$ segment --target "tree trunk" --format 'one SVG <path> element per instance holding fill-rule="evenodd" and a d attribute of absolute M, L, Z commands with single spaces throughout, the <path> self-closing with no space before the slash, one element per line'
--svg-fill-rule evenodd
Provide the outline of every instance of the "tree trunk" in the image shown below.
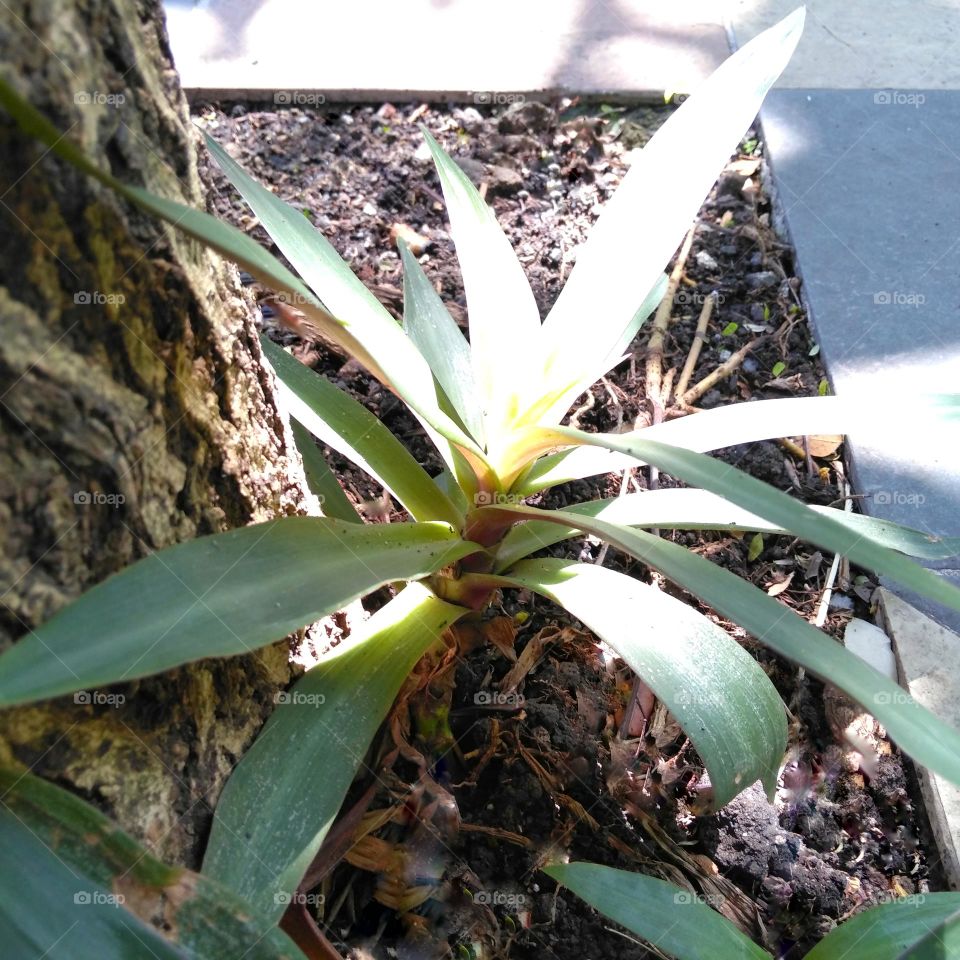
<path fill-rule="evenodd" d="M 192 537 L 295 512 L 319 512 L 308 492 L 287 422 L 275 406 L 272 377 L 262 368 L 256 332 L 233 267 L 136 210 L 82 174 L 54 159 L 0 115 L 0 215 L 5 222 L 0 242 L 0 543 L 0 646 L 5 648 L 89 587 L 148 553 Z M 110 691 L 125 698 L 118 707 L 73 696 L 0 714 L 0 760 L 17 760 L 96 803 L 165 860 L 196 866 L 216 799 L 226 778 L 270 711 L 275 690 L 290 678 L 286 642 L 242 658 L 203 662 Z M 186 204 L 204 206 L 195 160 L 196 139 L 172 63 L 160 7 L 154 0 L 6 0 L 0 15 L 0 68 L 10 81 L 91 157 L 121 179 Z"/>

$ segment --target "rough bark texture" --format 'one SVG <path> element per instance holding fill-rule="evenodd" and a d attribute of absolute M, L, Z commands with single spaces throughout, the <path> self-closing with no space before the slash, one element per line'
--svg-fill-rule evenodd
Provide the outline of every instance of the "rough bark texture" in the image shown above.
<path fill-rule="evenodd" d="M 12 643 L 90 586 L 149 552 L 198 535 L 294 512 L 315 512 L 288 427 L 275 408 L 272 379 L 263 369 L 250 311 L 240 295 L 235 271 L 198 246 L 135 210 L 25 137 L 3 115 L 0 119 L 0 324 L 0 648 Z M 215 801 L 227 776 L 271 709 L 274 691 L 290 677 L 286 643 L 245 658 L 201 663 L 113 690 L 127 699 L 120 707 L 79 703 L 72 697 L 0 714 L 0 760 L 13 758 L 93 801 L 165 859 L 196 866 Z M 123 0 L 7 0 L 0 16 L 0 61 L 4 76 L 100 164 L 120 178 L 181 202 L 204 205 L 195 163 L 195 137 L 171 59 L 158 2 Z"/>

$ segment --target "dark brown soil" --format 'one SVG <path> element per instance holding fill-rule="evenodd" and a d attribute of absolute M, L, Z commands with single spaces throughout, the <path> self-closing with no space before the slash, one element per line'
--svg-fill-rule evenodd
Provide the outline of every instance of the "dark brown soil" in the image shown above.
<path fill-rule="evenodd" d="M 396 760 L 394 790 L 377 798 L 374 810 L 396 801 L 399 785 L 426 782 L 455 803 L 462 826 L 419 814 L 379 835 L 407 857 L 409 888 L 430 887 L 431 896 L 405 911 L 383 907 L 384 876 L 343 863 L 324 881 L 320 925 L 345 956 L 368 957 L 640 958 L 652 955 L 537 870 L 555 852 L 661 876 L 705 896 L 779 957 L 799 957 L 839 920 L 877 901 L 924 890 L 932 883 L 920 839 L 924 825 L 899 755 L 886 744 L 874 779 L 847 767 L 825 716 L 822 686 L 752 643 L 736 625 L 725 624 L 760 660 L 793 713 L 789 761 L 775 807 L 754 786 L 716 815 L 693 817 L 702 766 L 674 723 L 661 710 L 652 715 L 646 739 L 625 744 L 617 735 L 632 678 L 561 610 L 535 598 L 507 595 L 501 613 L 516 615 L 517 652 L 548 627 L 558 634 L 518 689 L 523 703 L 490 705 L 483 699 L 512 663 L 490 644 L 479 644 L 459 658 L 445 699 L 454 744 L 416 740 L 427 766 Z M 575 250 L 624 172 L 624 150 L 641 145 L 668 115 L 666 110 L 527 103 L 502 111 L 453 108 L 361 107 L 324 111 L 253 112 L 242 106 L 197 106 L 198 120 L 251 174 L 303 210 L 396 316 L 402 308 L 402 275 L 389 230 L 399 222 L 430 240 L 424 268 L 459 321 L 465 322 L 465 301 L 436 177 L 415 122 L 422 122 L 480 183 L 523 263 L 543 316 L 558 295 Z M 705 408 L 756 398 L 816 394 L 825 378 L 803 316 L 790 248 L 773 233 L 763 183 L 762 144 L 751 134 L 704 206 L 667 337 L 664 368 L 683 366 L 704 298 L 715 292 L 719 302 L 692 383 L 755 337 L 763 340 L 736 373 L 721 381 L 696 404 Z M 830 559 L 787 537 L 766 537 L 760 556 L 748 560 L 750 537 L 662 532 L 767 589 L 792 576 L 780 599 L 808 617 L 816 610 Z M 432 447 L 401 403 L 342 357 L 283 331 L 267 315 L 264 326 L 276 339 L 373 410 L 433 473 L 441 469 Z M 796 459 L 772 441 L 723 450 L 724 459 L 808 502 L 831 503 L 842 497 L 830 461 Z M 651 420 L 642 382 L 647 330 L 634 342 L 637 363 L 625 362 L 573 406 L 581 428 L 606 431 Z M 377 486 L 333 452 L 325 449 L 346 490 L 371 520 L 403 517 L 396 503 L 377 511 Z M 269 246 L 269 239 L 215 168 L 204 167 L 214 210 Z M 552 507 L 618 493 L 621 477 L 608 475 L 554 488 L 536 502 Z M 834 634 L 852 614 L 868 616 L 872 584 L 860 579 L 826 622 Z M 553 554 L 596 560 L 600 546 L 583 537 L 551 548 Z M 604 563 L 647 579 L 646 569 L 611 550 Z M 641 490 L 653 480 L 646 471 L 634 471 Z"/>

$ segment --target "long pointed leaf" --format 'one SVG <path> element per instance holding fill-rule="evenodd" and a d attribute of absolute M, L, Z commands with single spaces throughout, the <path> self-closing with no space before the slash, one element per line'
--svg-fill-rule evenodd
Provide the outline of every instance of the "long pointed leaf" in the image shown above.
<path fill-rule="evenodd" d="M 237 891 L 269 918 L 278 920 L 325 837 L 362 762 L 370 743 L 409 671 L 420 657 L 467 609 L 441 601 L 420 584 L 411 584 L 361 627 L 360 631 L 308 672 L 285 696 L 228 781 L 218 805 L 202 871 Z"/>
<path fill-rule="evenodd" d="M 917 423 L 925 423 L 925 429 L 955 428 L 960 414 L 960 394 L 913 395 L 907 400 L 887 395 L 859 396 L 854 398 L 828 397 L 794 398 L 739 403 L 681 418 L 621 435 L 625 438 L 649 439 L 700 452 L 761 440 L 815 434 L 857 434 L 860 438 L 880 431 L 885 436 L 896 436 L 898 431 L 915 431 Z M 515 485 L 514 494 L 527 496 L 560 483 L 638 466 L 637 458 L 616 451 L 590 447 L 577 447 L 544 457 Z M 548 431 L 530 427 L 531 438 L 522 444 L 538 453 L 562 443 Z M 540 447 L 535 446 L 539 435 Z"/>
<path fill-rule="evenodd" d="M 545 511 L 518 505 L 500 505 L 482 508 L 480 512 L 507 522 L 523 517 L 575 527 L 599 537 L 654 568 L 748 631 L 759 641 L 845 693 L 863 706 L 884 726 L 892 739 L 913 759 L 960 785 L 960 732 L 915 702 L 903 689 L 777 601 L 738 576 L 677 545 L 642 531 L 563 511 Z"/>
<path fill-rule="evenodd" d="M 575 862 L 544 867 L 543 872 L 576 894 L 601 913 L 677 960 L 770 960 L 769 955 L 742 933 L 728 920 L 710 907 L 704 899 L 656 878 L 586 862 Z"/>
<path fill-rule="evenodd" d="M 385 375 L 385 381 L 410 407 L 443 436 L 482 459 L 479 447 L 439 408 L 429 366 L 406 334 L 376 298 L 353 273 L 325 237 L 315 229 L 299 211 L 284 202 L 252 178 L 209 135 L 205 135 L 207 146 L 228 177 L 250 206 L 274 241 L 311 289 L 319 296 L 355 341 L 363 346 L 365 354 L 375 358 L 378 371 Z"/>
<path fill-rule="evenodd" d="M 376 417 L 350 396 L 301 363 L 267 338 L 261 337 L 263 350 L 282 384 L 281 394 L 291 414 L 324 443 L 335 449 L 373 477 L 400 501 L 414 518 L 420 520 L 440 519 L 458 526 L 462 520 L 460 512 L 403 445 Z"/>
<path fill-rule="evenodd" d="M 485 444 L 482 409 L 479 404 L 472 363 L 470 346 L 418 262 L 405 243 L 399 243 L 404 271 L 404 329 L 427 361 L 441 387 L 467 430 L 482 448 Z"/>
<path fill-rule="evenodd" d="M 69 793 L 26 772 L 0 769 L 0 846 L 3 858 L 4 895 L 0 904 L 0 941 L 4 957 L 67 960 L 95 957 L 99 960 L 209 960 L 214 957 L 243 957 L 249 960 L 303 960 L 303 955 L 283 932 L 263 921 L 229 889 L 204 876 L 160 862 L 93 807 Z M 154 924 L 162 920 L 162 933 Z"/>
<path fill-rule="evenodd" d="M 292 420 L 291 425 L 295 441 L 304 465 L 304 470 L 310 490 L 319 500 L 324 516 L 353 523 L 364 523 L 362 519 L 340 485 L 336 477 L 318 448 L 312 434 L 296 420 Z"/>
<path fill-rule="evenodd" d="M 368 592 L 395 580 L 426 576 L 477 548 L 460 540 L 452 529 L 443 523 L 355 525 L 319 518 L 288 517 L 182 543 L 151 555 L 94 587 L 0 656 L 0 706 L 21 703 L 154 674 L 198 659 L 248 653 L 339 609 Z"/>
<path fill-rule="evenodd" d="M 596 518 L 621 525 L 653 528 L 755 531 L 767 533 L 783 533 L 787 531 L 707 491 L 683 488 L 665 488 L 567 506 L 567 512 Z M 890 522 L 834 508 L 813 505 L 811 509 L 832 518 L 856 535 L 864 535 L 874 542 L 911 556 L 927 559 L 942 559 L 960 554 L 960 538 L 940 538 Z M 513 527 L 498 547 L 496 570 L 502 570 L 531 553 L 576 535 L 578 531 L 549 523 L 532 521 Z"/>
<path fill-rule="evenodd" d="M 907 960 L 955 960 L 960 957 L 960 893 L 943 892 L 913 895 L 863 911 L 834 929 L 806 954 L 805 960 Z"/>
<path fill-rule="evenodd" d="M 587 357 L 603 361 L 683 238 L 722 167 L 757 114 L 764 97 L 789 60 L 802 32 L 804 12 L 802 7 L 768 30 L 763 32 L 725 61 L 655 134 L 640 153 L 578 254 L 575 268 L 542 327 L 547 388 L 569 383 L 571 370 L 592 366 Z"/>
<path fill-rule="evenodd" d="M 686 482 L 711 492 L 774 523 L 807 541 L 844 556 L 874 572 L 891 577 L 921 594 L 960 611 L 960 590 L 936 573 L 871 540 L 867 529 L 854 531 L 847 525 L 827 515 L 814 511 L 804 504 L 738 469 L 708 456 L 654 441 L 635 439 L 623 439 L 619 436 L 594 434 L 558 427 L 556 433 L 592 445 L 601 446 L 634 456 Z"/>
<path fill-rule="evenodd" d="M 760 778 L 769 794 L 774 791 L 787 740 L 786 715 L 779 695 L 758 663 L 724 631 L 686 603 L 628 576 L 599 566 L 547 559 L 525 561 L 515 566 L 503 580 L 548 596 L 584 623 L 616 651 L 670 709 L 695 746 L 710 775 L 714 805 L 720 807 Z"/>
<path fill-rule="evenodd" d="M 592 345 L 579 367 L 578 374 L 570 385 L 563 385 L 546 393 L 523 418 L 524 422 L 552 424 L 559 421 L 579 395 L 585 391 L 616 365 L 626 358 L 622 355 L 643 325 L 662 300 L 668 284 L 668 277 L 662 273 L 657 282 L 644 299 L 631 322 L 616 341 L 606 356 L 597 355 L 595 360 Z M 589 338 L 597 336 L 592 329 Z"/>
<path fill-rule="evenodd" d="M 540 347 L 540 316 L 529 283 L 514 252 L 491 210 L 460 168 L 442 149 L 426 129 L 421 127 L 439 173 L 466 293 L 474 375 L 484 409 L 488 449 L 495 452 L 501 445 L 504 431 L 526 405 L 524 385 L 530 384 L 530 370 L 539 367 Z"/>

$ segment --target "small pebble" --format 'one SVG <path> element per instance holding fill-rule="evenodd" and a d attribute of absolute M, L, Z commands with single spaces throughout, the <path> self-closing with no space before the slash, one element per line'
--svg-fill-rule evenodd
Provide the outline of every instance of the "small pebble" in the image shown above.
<path fill-rule="evenodd" d="M 762 271 L 746 274 L 744 278 L 747 285 L 750 289 L 757 290 L 768 288 L 777 285 L 778 281 L 777 275 L 771 271 Z"/>
<path fill-rule="evenodd" d="M 696 253 L 695 260 L 698 266 L 705 270 L 714 271 L 718 269 L 718 262 L 711 256 L 709 252 L 701 250 Z"/>
<path fill-rule="evenodd" d="M 470 131 L 478 127 L 483 125 L 483 116 L 473 107 L 465 107 L 459 114 L 459 119 L 461 124 L 464 129 Z"/>
<path fill-rule="evenodd" d="M 752 357 L 748 357 L 743 360 L 742 368 L 746 374 L 754 374 L 758 372 L 759 366 L 756 360 Z"/>
<path fill-rule="evenodd" d="M 372 217 L 377 215 L 377 211 L 373 204 L 368 201 L 364 205 L 362 209 L 364 215 Z"/>
<path fill-rule="evenodd" d="M 854 602 L 849 596 L 842 594 L 834 594 L 829 601 L 829 608 L 833 610 L 852 610 L 854 607 Z"/>

